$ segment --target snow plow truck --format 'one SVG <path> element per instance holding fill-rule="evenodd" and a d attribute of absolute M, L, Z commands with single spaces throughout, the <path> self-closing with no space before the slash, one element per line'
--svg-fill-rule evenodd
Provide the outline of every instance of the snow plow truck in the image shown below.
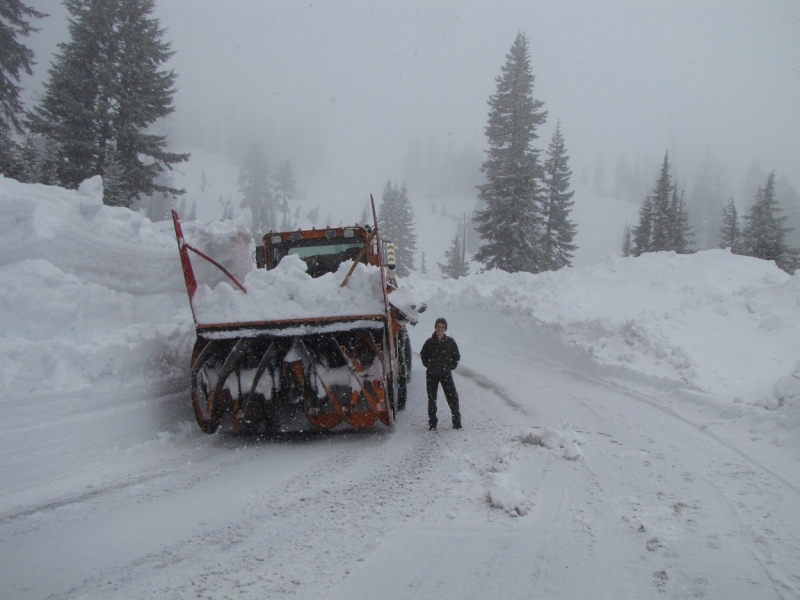
<path fill-rule="evenodd" d="M 373 200 L 373 224 L 266 233 L 255 248 L 255 266 L 243 283 L 210 256 L 186 242 L 177 212 L 172 212 L 181 263 L 196 329 L 196 340 L 191 357 L 191 399 L 197 422 L 204 433 L 215 433 L 224 421 L 237 433 L 264 433 L 331 429 L 344 424 L 360 429 L 373 426 L 378 421 L 391 428 L 398 410 L 404 409 L 411 372 L 411 350 L 406 324 L 416 324 L 415 315 L 426 310 L 408 291 L 399 287 L 394 271 L 393 246 L 380 238 Z M 197 282 L 189 252 L 220 268 L 231 281 L 212 288 Z"/>

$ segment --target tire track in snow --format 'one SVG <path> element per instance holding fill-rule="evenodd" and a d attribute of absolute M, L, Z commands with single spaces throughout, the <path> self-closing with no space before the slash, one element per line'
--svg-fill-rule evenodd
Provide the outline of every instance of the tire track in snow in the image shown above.
<path fill-rule="evenodd" d="M 446 425 L 437 432 L 427 432 L 427 404 L 423 381 L 413 380 L 408 407 L 392 432 L 378 427 L 364 432 L 321 436 L 312 443 L 325 444 L 323 459 L 279 485 L 264 490 L 239 503 L 235 518 L 198 517 L 197 533 L 158 552 L 138 557 L 122 568 L 95 574 L 69 592 L 74 596 L 93 592 L 109 598 L 153 594 L 163 597 L 216 597 L 214 590 L 234 590 L 238 598 L 266 598 L 290 595 L 313 598 L 323 596 L 365 563 L 365 559 L 401 525 L 426 513 L 453 488 L 455 474 L 450 462 L 468 451 L 475 454 L 474 465 L 494 465 L 493 449 L 508 439 L 508 425 L 497 414 L 498 402 L 486 402 L 470 379 L 460 389 L 465 409 L 465 431 L 452 431 Z M 227 476 L 219 469 L 213 476 L 223 487 Z M 249 469 L 257 469 L 263 458 L 251 457 Z M 233 438 L 228 444 L 244 446 L 248 445 L 247 439 Z M 265 447 L 275 442 L 265 441 L 255 445 Z M 442 400 L 440 410 L 449 411 Z"/>

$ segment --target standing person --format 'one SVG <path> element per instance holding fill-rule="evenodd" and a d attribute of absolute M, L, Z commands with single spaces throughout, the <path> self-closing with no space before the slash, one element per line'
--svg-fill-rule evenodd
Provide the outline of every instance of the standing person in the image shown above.
<path fill-rule="evenodd" d="M 448 404 L 452 413 L 453 429 L 462 429 L 458 395 L 451 372 L 455 369 L 460 359 L 460 354 L 455 340 L 446 335 L 447 323 L 444 318 L 436 318 L 434 334 L 425 342 L 420 353 L 421 360 L 426 370 L 426 379 L 428 399 L 428 413 L 430 430 L 436 430 L 438 421 L 436 415 L 437 411 L 436 402 L 439 383 L 441 384 Z"/>

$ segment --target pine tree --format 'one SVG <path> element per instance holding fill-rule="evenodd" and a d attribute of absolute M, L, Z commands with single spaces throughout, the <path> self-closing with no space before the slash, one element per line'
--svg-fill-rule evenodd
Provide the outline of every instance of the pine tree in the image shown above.
<path fill-rule="evenodd" d="M 223 211 L 221 219 L 224 220 L 230 220 L 234 218 L 234 209 L 232 200 L 228 199 L 224 204 Z"/>
<path fill-rule="evenodd" d="M 539 181 L 542 174 L 538 151 L 531 146 L 538 137 L 535 129 L 546 121 L 547 112 L 541 110 L 543 103 L 533 99 L 534 76 L 531 71 L 527 37 L 521 31 L 517 36 L 502 68 L 502 74 L 496 78 L 497 90 L 489 99 L 490 112 L 485 132 L 489 145 L 488 155 L 481 168 L 486 182 L 478 186 L 479 196 L 486 206 L 475 215 L 476 230 L 484 240 L 474 258 L 489 268 L 499 268 L 509 272 L 540 272 L 543 268 L 539 236 L 543 225 L 541 192 Z"/>
<path fill-rule="evenodd" d="M 60 50 L 51 66 L 42 101 L 28 116 L 30 129 L 58 142 L 63 159 L 59 163 L 59 180 L 64 187 L 75 188 L 84 180 L 95 175 L 104 175 L 114 159 L 121 172 L 118 194 L 108 200 L 129 207 L 134 199 L 157 194 L 179 195 L 185 191 L 158 183 L 159 177 L 174 164 L 187 160 L 189 155 L 167 152 L 167 137 L 149 132 L 152 124 L 174 112 L 175 74 L 162 68 L 173 54 L 157 19 L 152 17 L 155 0 L 63 0 L 70 14 L 69 25 L 70 41 L 59 45 Z"/>
<path fill-rule="evenodd" d="M 311 225 L 316 225 L 319 219 L 319 206 L 317 206 L 313 209 L 309 210 L 307 217 L 307 219 L 313 224 Z"/>
<path fill-rule="evenodd" d="M 253 144 L 250 148 L 240 171 L 238 180 L 242 197 L 240 208 L 250 208 L 252 219 L 251 229 L 255 237 L 262 235 L 272 228 L 277 228 L 276 210 L 272 187 L 269 181 L 268 165 L 263 148 L 260 144 Z"/>
<path fill-rule="evenodd" d="M 379 208 L 379 224 L 382 238 L 393 242 L 395 246 L 396 262 L 396 273 L 401 277 L 409 275 L 414 268 L 414 258 L 417 248 L 417 239 L 414 222 L 413 211 L 405 184 L 399 188 L 388 180 L 383 191 Z"/>
<path fill-rule="evenodd" d="M 197 220 L 197 208 L 196 201 L 193 201 L 190 209 L 187 215 L 186 220 L 189 221 L 193 221 Z"/>
<path fill-rule="evenodd" d="M 105 169 L 103 176 L 103 203 L 110 206 L 128 206 L 129 200 L 127 193 L 128 187 L 125 180 L 126 174 L 115 149 L 111 148 L 107 154 Z M 156 221 L 160 221 L 167 217 L 166 210 L 158 210 L 158 214 L 151 215 L 151 220 Z M 161 193 L 166 201 L 169 195 Z M 156 203 L 163 205 L 167 203 L 164 202 Z"/>
<path fill-rule="evenodd" d="M 459 227 L 456 232 L 449 249 L 445 251 L 445 263 L 437 263 L 444 277 L 457 279 L 461 277 L 469 274 L 469 266 L 465 259 L 463 234 Z"/>
<path fill-rule="evenodd" d="M 0 173 L 7 177 L 18 179 L 22 177 L 23 171 L 20 160 L 20 146 L 12 139 L 10 129 L 6 126 L 0 125 Z"/>
<path fill-rule="evenodd" d="M 723 210 L 723 226 L 720 233 L 720 247 L 724 249 L 730 248 L 732 253 L 738 253 L 741 240 L 741 232 L 736 207 L 732 196 Z"/>
<path fill-rule="evenodd" d="M 787 217 L 777 215 L 781 211 L 775 196 L 775 175 L 774 171 L 769 174 L 764 188 L 760 187 L 756 193 L 755 202 L 748 215 L 744 217 L 746 223 L 742 232 L 742 240 L 743 254 L 766 260 L 774 261 L 781 268 L 791 273 L 796 266 L 797 260 L 797 251 L 789 248 L 785 242 L 785 237 L 792 229 L 783 226 Z"/>
<path fill-rule="evenodd" d="M 650 251 L 652 232 L 652 214 L 653 210 L 651 197 L 647 196 L 643 201 L 638 211 L 639 219 L 638 225 L 632 228 L 633 242 L 632 256 L 639 256 L 644 253 Z"/>
<path fill-rule="evenodd" d="M 425 256 L 425 255 L 424 251 L 421 255 L 421 259 L 420 274 L 427 274 L 427 270 Z"/>
<path fill-rule="evenodd" d="M 669 240 L 669 249 L 679 254 L 685 254 L 690 253 L 693 242 L 694 234 L 689 223 L 689 214 L 686 208 L 685 197 L 682 191 L 679 197 L 677 192 L 677 188 L 673 188 L 673 195 L 670 203 Z"/>
<path fill-rule="evenodd" d="M 25 140 L 20 148 L 19 156 L 20 162 L 20 181 L 27 183 L 39 183 L 39 171 L 40 161 L 39 152 L 36 146 L 36 141 L 33 135 L 29 134 L 25 138 Z"/>
<path fill-rule="evenodd" d="M 691 240 L 694 235 L 690 227 L 683 192 L 679 195 L 676 187 L 671 183 L 670 166 L 667 153 L 665 155 L 659 177 L 651 194 L 645 198 L 639 210 L 639 224 L 632 229 L 633 241 L 632 256 L 638 256 L 646 252 L 673 251 L 679 253 L 688 253 L 692 244 Z"/>
<path fill-rule="evenodd" d="M 632 256 L 633 250 L 631 235 L 631 231 L 630 227 L 626 224 L 623 237 L 622 254 L 623 257 L 628 257 Z"/>
<path fill-rule="evenodd" d="M 362 225 L 366 225 L 370 223 L 370 218 L 368 212 L 368 206 L 369 205 L 365 204 L 362 210 L 362 211 L 359 223 Z"/>
<path fill-rule="evenodd" d="M 274 191 L 279 209 L 283 215 L 280 230 L 287 231 L 295 228 L 296 223 L 291 221 L 289 214 L 289 200 L 294 197 L 296 190 L 296 185 L 293 168 L 291 162 L 287 159 L 279 168 L 274 177 L 275 184 Z"/>
<path fill-rule="evenodd" d="M 544 166 L 544 180 L 546 198 L 544 234 L 542 241 L 543 259 L 542 266 L 548 270 L 557 270 L 563 267 L 569 267 L 576 247 L 573 243 L 576 232 L 576 225 L 569 220 L 571 209 L 574 204 L 573 197 L 574 191 L 568 192 L 572 172 L 568 167 L 568 158 L 566 154 L 565 142 L 558 122 L 546 155 Z"/>
<path fill-rule="evenodd" d="M 44 139 L 44 146 L 38 167 L 37 179 L 39 183 L 47 185 L 57 185 L 59 182 L 59 172 L 62 154 L 60 146 L 58 142 L 50 138 Z"/>
<path fill-rule="evenodd" d="M 672 196 L 674 189 L 669 171 L 670 167 L 667 153 L 663 160 L 661 172 L 651 196 L 652 210 L 651 221 L 652 225 L 649 252 L 667 251 L 671 249 L 671 214 L 670 209 Z"/>
<path fill-rule="evenodd" d="M 291 161 L 288 160 L 281 164 L 274 177 L 275 184 L 274 188 L 275 194 L 280 202 L 284 202 L 294 198 L 296 191 L 296 184 L 294 170 Z"/>
<path fill-rule="evenodd" d="M 22 125 L 19 118 L 23 110 L 19 96 L 22 89 L 18 84 L 22 73 L 33 76 L 34 52 L 18 41 L 18 37 L 26 37 L 39 30 L 31 26 L 29 22 L 30 17 L 40 19 L 48 16 L 29 7 L 19 0 L 1 0 L 0 5 L 0 128 L 7 131 L 13 129 L 18 133 L 22 133 Z"/>

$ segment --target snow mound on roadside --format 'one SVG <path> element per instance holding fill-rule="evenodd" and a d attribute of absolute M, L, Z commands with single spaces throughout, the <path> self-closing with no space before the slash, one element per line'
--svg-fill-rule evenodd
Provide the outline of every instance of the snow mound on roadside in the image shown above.
<path fill-rule="evenodd" d="M 413 275 L 408 284 L 415 287 L 421 299 L 429 304 L 499 310 L 520 325 L 543 329 L 601 365 L 609 367 L 608 372 L 667 389 L 682 389 L 703 393 L 728 402 L 735 396 L 771 387 L 800 359 L 800 271 L 791 277 L 771 262 L 733 254 L 723 250 L 708 250 L 685 256 L 666 251 L 625 258 L 611 255 L 603 262 L 585 268 L 569 268 L 537 274 L 514 273 L 492 270 L 454 280 L 436 281 Z M 742 373 L 742 365 L 748 365 L 748 373 Z"/>
<path fill-rule="evenodd" d="M 25 396 L 52 392 L 69 393 L 101 384 L 118 387 L 132 381 L 147 381 L 184 374 L 193 337 L 191 314 L 186 296 L 174 234 L 167 234 L 146 218 L 125 208 L 102 205 L 102 181 L 98 176 L 83 183 L 77 191 L 36 184 L 24 184 L 0 176 L 0 302 L 0 384 L 9 403 Z"/>
<path fill-rule="evenodd" d="M 517 476 L 513 474 L 501 473 L 492 473 L 490 476 L 490 482 L 489 489 L 487 493 L 487 499 L 491 506 L 504 510 L 511 516 L 522 516 L 528 513 L 528 501 L 520 486 Z"/>
<path fill-rule="evenodd" d="M 532 445 L 538 445 L 548 449 L 557 450 L 563 449 L 562 455 L 565 459 L 572 460 L 577 460 L 583 457 L 583 451 L 580 446 L 585 445 L 586 441 L 584 437 L 569 428 L 569 423 L 561 423 L 558 428 L 533 428 L 526 431 L 521 435 L 520 440 L 523 444 Z"/>

